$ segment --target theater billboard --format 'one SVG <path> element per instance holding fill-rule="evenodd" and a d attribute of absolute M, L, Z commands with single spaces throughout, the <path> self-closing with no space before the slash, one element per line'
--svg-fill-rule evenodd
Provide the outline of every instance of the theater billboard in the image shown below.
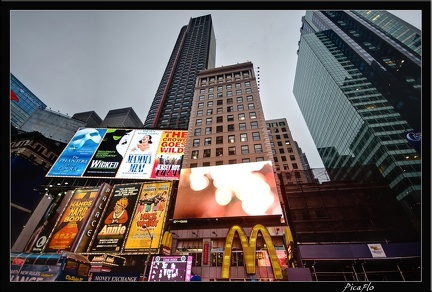
<path fill-rule="evenodd" d="M 178 180 L 180 176 L 181 167 L 187 135 L 187 131 L 181 130 L 130 129 L 80 128 L 76 133 L 48 172 L 47 177 L 67 177 L 139 179 Z"/>

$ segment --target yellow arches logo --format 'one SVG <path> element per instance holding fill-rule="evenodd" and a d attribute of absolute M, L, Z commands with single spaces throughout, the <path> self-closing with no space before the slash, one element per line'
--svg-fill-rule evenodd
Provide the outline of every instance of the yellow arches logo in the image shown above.
<path fill-rule="evenodd" d="M 222 265 L 221 278 L 225 279 L 229 279 L 230 275 L 231 259 L 232 248 L 235 232 L 239 235 L 244 255 L 244 259 L 246 266 L 246 274 L 255 274 L 256 268 L 256 248 L 258 232 L 261 232 L 266 245 L 275 279 L 283 279 L 282 270 L 270 235 L 267 229 L 262 224 L 257 224 L 252 228 L 249 241 L 243 229 L 237 225 L 232 226 L 228 232 L 226 239 Z"/>

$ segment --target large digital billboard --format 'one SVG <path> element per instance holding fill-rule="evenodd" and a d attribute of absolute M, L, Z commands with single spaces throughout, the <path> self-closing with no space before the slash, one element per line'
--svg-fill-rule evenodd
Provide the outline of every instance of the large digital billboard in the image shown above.
<path fill-rule="evenodd" d="M 173 217 L 173 219 L 214 218 L 244 216 L 275 215 L 282 215 L 282 211 L 279 198 L 271 161 L 258 162 L 202 167 L 182 169 L 177 193 L 177 197 Z"/>
<path fill-rule="evenodd" d="M 128 129 L 122 129 L 80 128 L 65 148 L 48 173 L 46 177 L 83 177 L 106 178 L 135 179 L 146 179 L 179 180 L 181 168 L 187 135 L 187 131 L 181 130 Z"/>

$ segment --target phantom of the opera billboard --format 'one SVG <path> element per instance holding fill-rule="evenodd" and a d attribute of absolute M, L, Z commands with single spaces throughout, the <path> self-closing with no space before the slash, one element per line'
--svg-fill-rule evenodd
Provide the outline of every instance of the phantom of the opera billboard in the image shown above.
<path fill-rule="evenodd" d="M 46 177 L 86 177 L 103 178 L 179 180 L 181 168 L 187 135 L 187 131 L 181 130 L 128 129 L 86 128 L 80 128 L 65 148 L 48 173 Z"/>
<path fill-rule="evenodd" d="M 212 218 L 247 216 L 274 215 L 282 215 L 282 211 L 279 198 L 271 161 L 246 163 L 182 169 L 178 189 L 173 219 Z"/>

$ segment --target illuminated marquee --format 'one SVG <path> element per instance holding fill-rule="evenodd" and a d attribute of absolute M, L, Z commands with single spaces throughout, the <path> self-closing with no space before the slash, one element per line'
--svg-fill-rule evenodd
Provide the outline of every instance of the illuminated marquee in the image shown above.
<path fill-rule="evenodd" d="M 231 258 L 232 248 L 235 233 L 237 232 L 239 236 L 244 254 L 244 259 L 246 266 L 246 274 L 255 274 L 256 266 L 255 260 L 256 258 L 256 241 L 259 230 L 263 236 L 265 243 L 267 247 L 273 272 L 275 279 L 282 279 L 283 277 L 282 270 L 277 255 L 276 251 L 268 231 L 263 225 L 257 224 L 252 228 L 249 242 L 243 229 L 237 225 L 232 226 L 228 232 L 226 239 L 222 265 L 221 279 L 229 279 L 230 275 Z"/>

